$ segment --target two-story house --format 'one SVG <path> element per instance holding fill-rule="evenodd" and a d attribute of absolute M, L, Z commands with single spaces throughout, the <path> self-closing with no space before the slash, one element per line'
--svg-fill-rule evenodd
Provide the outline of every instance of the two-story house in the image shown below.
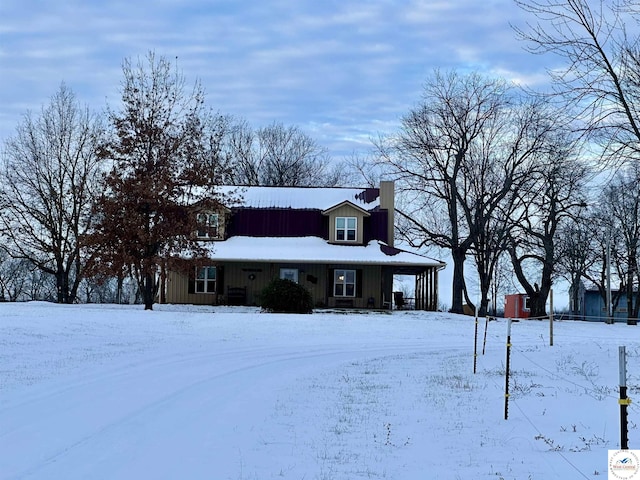
<path fill-rule="evenodd" d="M 381 182 L 380 188 L 224 187 L 229 192 L 233 188 L 240 199 L 237 203 L 211 209 L 201 207 L 197 214 L 197 235 L 208 251 L 210 265 L 193 269 L 192 275 L 170 271 L 164 283 L 164 297 L 167 303 L 260 305 L 260 291 L 275 278 L 285 278 L 301 284 L 310 291 L 317 307 L 388 308 L 391 302 L 394 275 L 414 275 L 416 279 L 415 305 L 417 309 L 436 310 L 438 305 L 438 271 L 446 266 L 443 262 L 394 247 L 394 182 Z"/>

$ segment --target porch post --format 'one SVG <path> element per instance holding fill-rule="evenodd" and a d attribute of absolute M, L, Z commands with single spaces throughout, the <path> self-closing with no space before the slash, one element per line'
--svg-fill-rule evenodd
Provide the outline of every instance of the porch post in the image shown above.
<path fill-rule="evenodd" d="M 434 279 L 434 300 L 433 311 L 437 311 L 438 309 L 439 300 L 438 295 L 438 271 L 437 267 L 432 267 L 433 271 Z"/>

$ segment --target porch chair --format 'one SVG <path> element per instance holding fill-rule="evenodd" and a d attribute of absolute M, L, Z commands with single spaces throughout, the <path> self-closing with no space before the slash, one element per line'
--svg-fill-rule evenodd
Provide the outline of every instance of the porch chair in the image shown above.
<path fill-rule="evenodd" d="M 382 309 L 387 309 L 391 310 L 392 308 L 392 302 L 389 300 L 387 300 L 385 295 L 383 293 Z"/>

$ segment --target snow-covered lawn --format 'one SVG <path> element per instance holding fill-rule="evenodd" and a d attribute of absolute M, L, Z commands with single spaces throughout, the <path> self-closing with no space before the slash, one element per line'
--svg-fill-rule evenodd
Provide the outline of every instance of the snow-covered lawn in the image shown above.
<path fill-rule="evenodd" d="M 627 345 L 630 397 L 637 395 L 640 375 L 640 336 L 637 327 L 576 322 L 555 322 L 554 347 L 549 346 L 549 322 L 523 321 L 513 324 L 509 420 L 504 420 L 506 321 L 489 322 L 485 356 L 481 354 L 484 320 L 480 320 L 477 373 L 473 374 L 474 318 L 438 313 L 416 312 L 285 315 L 263 314 L 254 309 L 175 306 L 156 306 L 152 313 L 135 306 L 27 304 L 0 304 L 0 479 L 319 479 L 540 479 L 607 479 L 607 449 L 619 449 L 618 345 Z M 630 405 L 629 448 L 640 448 L 639 407 Z"/>

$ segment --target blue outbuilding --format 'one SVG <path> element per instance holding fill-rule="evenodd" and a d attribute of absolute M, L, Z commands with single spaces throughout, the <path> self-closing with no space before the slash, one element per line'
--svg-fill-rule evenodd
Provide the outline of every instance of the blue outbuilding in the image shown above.
<path fill-rule="evenodd" d="M 608 321 L 608 314 L 606 304 L 606 292 L 602 291 L 597 288 L 586 288 L 581 281 L 575 297 L 573 287 L 569 290 L 570 308 L 570 314 L 574 320 L 599 321 Z M 613 322 L 628 322 L 629 318 L 629 311 L 626 292 L 612 289 L 611 293 L 613 316 Z M 638 295 L 636 291 L 633 300 L 635 304 L 638 300 Z"/>

